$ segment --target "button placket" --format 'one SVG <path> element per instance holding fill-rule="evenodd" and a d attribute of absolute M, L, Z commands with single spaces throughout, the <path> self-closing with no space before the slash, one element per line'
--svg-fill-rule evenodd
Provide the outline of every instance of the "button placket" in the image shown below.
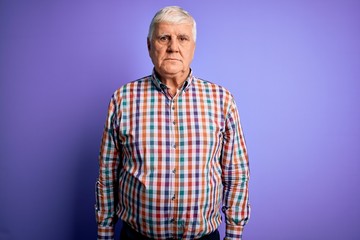
<path fill-rule="evenodd" d="M 176 201 L 175 186 L 176 182 L 175 178 L 174 169 L 176 169 L 176 161 L 175 163 L 176 157 L 176 123 L 175 118 L 176 114 L 174 110 L 175 110 L 175 102 L 174 98 L 169 101 L 170 113 L 170 127 L 170 153 L 171 157 L 170 162 L 170 169 L 169 167 L 170 173 L 169 177 L 170 179 L 171 185 L 169 194 L 169 198 L 171 209 L 174 209 L 176 204 L 175 199 Z M 176 212 L 172 212 L 170 216 L 173 216 L 169 219 L 171 224 L 176 224 Z"/>

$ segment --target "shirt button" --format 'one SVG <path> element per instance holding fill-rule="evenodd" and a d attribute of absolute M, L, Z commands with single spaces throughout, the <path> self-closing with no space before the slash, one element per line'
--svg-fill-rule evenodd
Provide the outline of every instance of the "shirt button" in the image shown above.
<path fill-rule="evenodd" d="M 176 148 L 176 144 L 175 143 L 171 146 L 175 149 Z"/>
<path fill-rule="evenodd" d="M 175 167 L 172 171 L 173 175 L 174 174 L 176 173 L 176 169 Z"/>
<path fill-rule="evenodd" d="M 173 125 L 177 124 L 175 123 L 177 122 L 173 121 Z"/>
<path fill-rule="evenodd" d="M 172 200 L 175 200 L 175 193 L 172 197 Z"/>

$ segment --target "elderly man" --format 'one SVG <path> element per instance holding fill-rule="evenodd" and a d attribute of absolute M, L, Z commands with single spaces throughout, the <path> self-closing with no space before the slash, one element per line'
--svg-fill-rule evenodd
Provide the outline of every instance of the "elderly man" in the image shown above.
<path fill-rule="evenodd" d="M 194 76 L 190 66 L 194 55 L 196 39 L 196 23 L 189 13 L 178 7 L 165 7 L 156 13 L 150 25 L 147 42 L 149 54 L 154 66 L 152 75 L 140 79 L 124 85 L 113 94 L 110 102 L 102 140 L 99 161 L 99 178 L 96 185 L 97 197 L 96 211 L 98 226 L 98 239 L 113 239 L 115 222 L 120 218 L 123 223 L 120 240 L 157 239 L 220 239 L 218 228 L 222 220 L 220 209 L 224 212 L 226 224 L 226 239 L 241 239 L 244 226 L 249 218 L 248 188 L 249 170 L 247 152 L 236 105 L 230 92 L 222 87 Z"/>

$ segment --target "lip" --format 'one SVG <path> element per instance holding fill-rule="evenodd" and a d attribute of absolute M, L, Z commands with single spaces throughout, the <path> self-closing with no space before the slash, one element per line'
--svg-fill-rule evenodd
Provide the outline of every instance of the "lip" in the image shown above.
<path fill-rule="evenodd" d="M 165 58 L 164 60 L 178 61 L 182 61 L 180 59 L 174 58 Z"/>

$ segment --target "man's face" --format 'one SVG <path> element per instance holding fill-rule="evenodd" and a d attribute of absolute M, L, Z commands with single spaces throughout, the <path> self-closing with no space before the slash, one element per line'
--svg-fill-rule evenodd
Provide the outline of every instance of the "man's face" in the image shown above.
<path fill-rule="evenodd" d="M 154 65 L 155 69 L 161 77 L 174 77 L 189 73 L 190 65 L 194 55 L 195 47 L 192 31 L 192 24 L 186 23 L 177 24 L 167 23 L 159 23 L 155 25 L 153 33 L 152 39 L 148 39 L 148 48 L 150 57 Z"/>

